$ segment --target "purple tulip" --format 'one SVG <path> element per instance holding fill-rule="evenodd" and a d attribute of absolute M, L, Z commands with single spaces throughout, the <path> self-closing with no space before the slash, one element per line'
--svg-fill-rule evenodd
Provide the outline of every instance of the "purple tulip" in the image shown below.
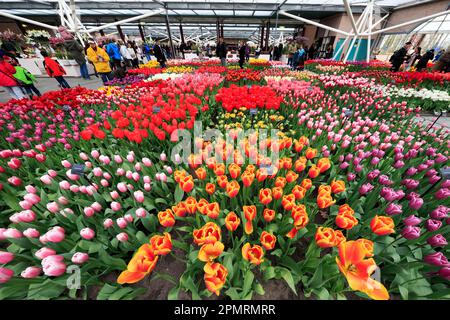
<path fill-rule="evenodd" d="M 393 166 L 395 169 L 399 169 L 403 167 L 405 164 L 403 161 L 400 160 L 396 161 L 393 165 Z"/>
<path fill-rule="evenodd" d="M 391 188 L 385 187 L 383 187 L 380 192 L 380 194 L 385 200 L 390 202 L 396 200 L 397 198 L 397 192 Z"/>
<path fill-rule="evenodd" d="M 450 188 L 450 180 L 448 179 L 444 181 L 441 185 L 442 188 Z"/>
<path fill-rule="evenodd" d="M 435 162 L 438 163 L 442 163 L 447 161 L 447 156 L 441 155 L 443 154 L 438 154 L 436 158 L 435 157 Z"/>
<path fill-rule="evenodd" d="M 430 177 L 436 175 L 437 175 L 438 172 L 434 169 L 431 169 L 427 171 L 425 175 L 425 176 Z"/>
<path fill-rule="evenodd" d="M 389 204 L 385 209 L 385 213 L 389 215 L 394 215 L 401 214 L 402 212 L 402 206 L 400 204 L 390 203 Z"/>
<path fill-rule="evenodd" d="M 409 202 L 409 207 L 414 210 L 417 210 L 421 208 L 423 204 L 423 199 L 419 197 L 412 197 Z"/>
<path fill-rule="evenodd" d="M 448 188 L 440 188 L 435 194 L 435 198 L 439 200 L 443 200 L 449 197 L 450 195 L 450 189 Z"/>
<path fill-rule="evenodd" d="M 412 179 L 404 179 L 402 182 L 402 184 L 406 186 L 406 188 L 411 189 L 415 189 L 419 185 L 419 181 Z"/>
<path fill-rule="evenodd" d="M 434 247 L 443 247 L 447 245 L 448 243 L 445 237 L 441 234 L 437 234 L 427 239 L 427 243 Z"/>
<path fill-rule="evenodd" d="M 389 177 L 385 175 L 380 175 L 378 179 L 378 182 L 383 185 L 390 185 L 394 183 L 389 179 Z"/>
<path fill-rule="evenodd" d="M 406 175 L 411 176 L 417 173 L 417 169 L 413 167 L 411 167 L 406 171 Z"/>
<path fill-rule="evenodd" d="M 417 168 L 419 172 L 426 170 L 428 167 L 426 164 L 420 164 Z"/>
<path fill-rule="evenodd" d="M 439 220 L 429 219 L 425 222 L 425 226 L 428 231 L 431 232 L 438 230 L 442 225 L 442 221 Z"/>
<path fill-rule="evenodd" d="M 409 240 L 411 240 L 415 239 L 419 237 L 421 231 L 419 227 L 413 226 L 408 225 L 403 229 L 401 233 L 403 237 Z"/>
<path fill-rule="evenodd" d="M 450 267 L 446 266 L 446 267 L 441 268 L 438 273 L 439 275 L 440 276 L 445 279 L 450 281 Z"/>
<path fill-rule="evenodd" d="M 425 256 L 424 261 L 425 262 L 432 265 L 439 266 L 445 266 L 449 265 L 449 261 L 448 260 L 442 252 L 434 252 L 436 253 L 428 254 L 429 255 Z"/>
<path fill-rule="evenodd" d="M 349 182 L 355 180 L 356 176 L 354 173 L 348 173 L 347 178 L 347 179 Z"/>
<path fill-rule="evenodd" d="M 374 189 L 374 186 L 369 183 L 365 183 L 367 184 L 363 184 L 359 189 L 359 193 L 362 195 L 364 195 L 370 192 Z"/>
<path fill-rule="evenodd" d="M 395 192 L 397 193 L 396 194 L 397 200 L 403 199 L 401 198 L 405 197 L 405 194 L 403 190 L 399 190 Z"/>
<path fill-rule="evenodd" d="M 370 172 L 369 172 L 367 176 L 367 179 L 372 180 L 373 180 L 379 176 L 380 172 L 379 170 L 374 170 Z"/>
<path fill-rule="evenodd" d="M 403 223 L 408 226 L 415 226 L 419 224 L 422 220 L 422 219 L 414 215 L 411 215 L 409 216 L 403 220 Z"/>
<path fill-rule="evenodd" d="M 435 148 L 429 147 L 426 151 L 426 155 L 432 157 L 434 157 L 436 154 L 437 149 Z"/>
<path fill-rule="evenodd" d="M 428 180 L 430 184 L 434 184 L 438 182 L 441 178 L 440 176 L 436 175 L 429 177 L 429 179 Z"/>
<path fill-rule="evenodd" d="M 447 207 L 442 205 L 440 205 L 430 213 L 430 217 L 434 219 L 443 219 L 447 217 L 448 212 L 450 212 L 450 208 Z"/>

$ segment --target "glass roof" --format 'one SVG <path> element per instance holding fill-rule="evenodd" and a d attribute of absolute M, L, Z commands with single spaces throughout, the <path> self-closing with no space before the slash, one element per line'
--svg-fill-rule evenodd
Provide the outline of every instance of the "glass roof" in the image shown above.
<path fill-rule="evenodd" d="M 415 28 L 412 32 L 425 33 L 437 33 L 450 32 L 450 14 L 448 14 L 443 16 L 437 17 L 426 22 L 422 24 Z"/>

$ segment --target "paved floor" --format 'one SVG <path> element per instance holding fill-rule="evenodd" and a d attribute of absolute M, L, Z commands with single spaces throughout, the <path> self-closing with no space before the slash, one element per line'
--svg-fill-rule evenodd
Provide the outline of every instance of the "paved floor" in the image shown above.
<path fill-rule="evenodd" d="M 435 128 L 443 127 L 446 129 L 450 130 L 450 116 L 447 112 L 447 116 L 443 117 L 445 116 L 440 117 L 434 125 Z M 417 116 L 416 121 L 421 121 L 425 123 L 426 125 L 430 126 L 438 117 L 439 116 L 429 115 L 424 115 L 419 117 L 418 118 Z"/>
<path fill-rule="evenodd" d="M 91 80 L 84 80 L 83 78 L 73 77 L 67 77 L 65 78 L 71 87 L 74 87 L 79 85 L 91 89 L 96 89 L 103 86 L 101 79 L 96 77 L 91 75 Z M 37 77 L 37 81 L 35 85 L 41 93 L 43 93 L 54 90 L 58 90 L 59 88 L 57 81 L 55 79 L 46 77 Z M 9 95 L 4 89 L 5 88 L 0 87 L 0 102 L 5 102 L 12 98 Z"/>

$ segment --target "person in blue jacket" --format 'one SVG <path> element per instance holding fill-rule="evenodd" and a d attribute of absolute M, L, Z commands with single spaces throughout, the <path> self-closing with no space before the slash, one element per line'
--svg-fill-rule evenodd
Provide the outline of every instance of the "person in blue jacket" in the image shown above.
<path fill-rule="evenodd" d="M 108 44 L 107 44 L 105 48 L 108 55 L 109 55 L 110 59 L 111 68 L 114 70 L 121 67 L 122 56 L 121 55 L 119 46 L 113 41 L 115 40 L 110 40 Z"/>
<path fill-rule="evenodd" d="M 306 51 L 304 50 L 303 45 L 301 45 L 297 48 L 299 49 L 294 53 L 292 60 L 292 66 L 294 70 L 303 70 L 304 68 L 304 64 L 306 55 Z"/>

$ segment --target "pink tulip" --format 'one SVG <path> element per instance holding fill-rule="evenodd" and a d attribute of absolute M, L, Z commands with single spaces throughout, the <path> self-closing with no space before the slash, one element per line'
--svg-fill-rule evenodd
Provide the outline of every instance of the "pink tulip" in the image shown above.
<path fill-rule="evenodd" d="M 113 200 L 115 200 L 119 198 L 120 197 L 118 192 L 117 191 L 113 191 L 109 193 L 111 194 L 110 195 Z"/>
<path fill-rule="evenodd" d="M 7 238 L 17 239 L 22 238 L 22 232 L 17 229 L 13 228 L 8 228 L 3 232 L 3 236 Z"/>
<path fill-rule="evenodd" d="M 119 164 L 123 162 L 123 161 L 120 155 L 114 155 L 114 161 Z"/>
<path fill-rule="evenodd" d="M 425 222 L 425 227 L 429 232 L 433 232 L 441 228 L 442 224 L 442 221 L 439 220 L 429 219 Z"/>
<path fill-rule="evenodd" d="M 46 258 L 47 257 L 52 256 L 56 254 L 56 251 L 52 249 L 46 247 L 42 247 L 44 248 L 39 249 L 35 254 L 36 257 L 41 260 Z"/>
<path fill-rule="evenodd" d="M 19 204 L 22 209 L 27 210 L 31 209 L 33 207 L 33 203 L 29 201 L 25 200 L 24 201 L 20 201 Z"/>
<path fill-rule="evenodd" d="M 147 211 L 143 208 L 138 208 L 136 211 L 136 216 L 140 218 L 145 218 L 147 214 Z"/>
<path fill-rule="evenodd" d="M 408 226 L 414 226 L 420 224 L 420 223 L 422 220 L 422 219 L 414 215 L 411 215 L 409 216 L 403 220 L 404 224 Z"/>
<path fill-rule="evenodd" d="M 69 161 L 65 160 L 64 160 L 62 161 L 61 162 L 61 163 L 63 167 L 68 169 L 72 167 L 72 165 Z"/>
<path fill-rule="evenodd" d="M 59 204 L 63 205 L 67 205 L 69 202 L 69 201 L 66 197 L 62 196 L 61 195 L 58 199 Z"/>
<path fill-rule="evenodd" d="M 91 152 L 91 156 L 96 159 L 99 158 L 100 154 L 99 151 L 95 150 L 92 150 Z"/>
<path fill-rule="evenodd" d="M 448 244 L 446 239 L 443 235 L 439 234 L 437 234 L 427 239 L 427 243 L 434 247 L 444 247 Z"/>
<path fill-rule="evenodd" d="M 9 252 L 4 251 L 0 251 L 0 265 L 2 264 L 6 264 L 10 262 L 14 259 L 14 254 Z"/>
<path fill-rule="evenodd" d="M 10 269 L 6 268 L 0 267 L 0 284 L 8 282 L 13 276 L 14 275 L 14 271 Z"/>
<path fill-rule="evenodd" d="M 76 252 L 72 257 L 71 261 L 76 264 L 82 264 L 89 260 L 89 255 L 87 253 L 77 252 Z"/>
<path fill-rule="evenodd" d="M 26 269 L 21 272 L 21 277 L 28 279 L 32 279 L 37 277 L 41 274 L 42 270 L 41 268 L 37 267 L 27 267 Z"/>
<path fill-rule="evenodd" d="M 126 158 L 127 158 L 127 161 L 131 162 L 129 163 L 134 162 L 135 159 L 133 154 L 128 154 Z"/>
<path fill-rule="evenodd" d="M 128 191 L 126 184 L 122 182 L 121 182 L 117 184 L 117 189 L 121 192 L 123 193 Z"/>
<path fill-rule="evenodd" d="M 70 188 L 70 183 L 68 181 L 64 180 L 60 182 L 59 181 L 59 185 L 60 189 L 65 190 L 69 190 Z"/>
<path fill-rule="evenodd" d="M 41 199 L 37 194 L 33 193 L 29 193 L 24 196 L 24 200 L 25 200 L 32 203 L 33 205 L 39 203 Z"/>
<path fill-rule="evenodd" d="M 121 210 L 121 204 L 117 202 L 113 201 L 115 202 L 113 202 L 110 204 L 111 208 L 113 211 L 117 211 Z"/>
<path fill-rule="evenodd" d="M 92 229 L 88 228 L 85 228 L 80 231 L 80 234 L 83 239 L 90 240 L 94 238 L 95 237 L 95 233 Z"/>
<path fill-rule="evenodd" d="M 120 242 L 124 242 L 128 241 L 128 236 L 125 232 L 121 232 L 123 233 L 118 233 L 120 234 L 116 235 L 116 237 Z"/>
<path fill-rule="evenodd" d="M 124 218 L 118 218 L 116 221 L 116 222 L 119 227 L 119 228 L 124 229 L 128 224 L 127 220 Z"/>
<path fill-rule="evenodd" d="M 412 197 L 409 202 L 409 207 L 414 210 L 417 210 L 421 208 L 423 204 L 423 199 L 419 197 Z"/>
<path fill-rule="evenodd" d="M 150 159 L 146 158 L 142 158 L 142 163 L 147 167 L 151 167 L 152 165 L 152 161 Z"/>
<path fill-rule="evenodd" d="M 29 210 L 25 210 L 18 213 L 18 220 L 21 222 L 27 223 L 31 223 L 31 222 L 35 221 L 36 217 L 36 215 L 33 211 Z"/>
<path fill-rule="evenodd" d="M 66 271 L 66 266 L 63 261 L 64 257 L 56 255 L 52 255 L 47 257 L 43 259 L 41 263 L 42 265 L 44 274 L 48 276 L 55 276 L 55 277 L 63 275 Z"/>
<path fill-rule="evenodd" d="M 449 197 L 450 197 L 450 189 L 448 188 L 440 188 L 435 194 L 435 198 L 439 200 L 443 200 Z"/>
<path fill-rule="evenodd" d="M 112 227 L 113 225 L 113 220 L 109 218 L 107 219 L 103 222 L 104 229 L 105 227 L 106 229 Z"/>
<path fill-rule="evenodd" d="M 45 234 L 45 237 L 48 242 L 52 242 L 57 243 L 62 242 L 65 238 L 65 230 L 62 228 L 58 226 L 56 226 L 51 229 Z"/>
<path fill-rule="evenodd" d="M 57 213 L 60 209 L 58 203 L 54 202 L 51 202 L 46 205 L 46 206 L 49 211 L 53 213 Z"/>
<path fill-rule="evenodd" d="M 71 185 L 69 189 L 70 189 L 70 191 L 74 193 L 78 193 L 80 190 L 80 188 L 76 185 Z"/>
<path fill-rule="evenodd" d="M 91 208 L 95 210 L 96 212 L 100 212 L 102 209 L 102 207 L 100 203 L 96 202 L 94 202 L 93 204 L 92 202 Z"/>
<path fill-rule="evenodd" d="M 85 207 L 83 210 L 84 214 L 88 217 L 90 217 L 94 215 L 95 214 L 95 210 L 93 208 L 89 207 Z"/>
<path fill-rule="evenodd" d="M 130 223 L 133 222 L 134 219 L 132 215 L 130 214 L 126 214 L 124 217 L 125 220 Z"/>
<path fill-rule="evenodd" d="M 86 153 L 83 152 L 79 154 L 80 158 L 84 161 L 87 161 L 89 158 Z"/>
<path fill-rule="evenodd" d="M 137 191 L 133 193 L 135 200 L 140 203 L 143 203 L 145 199 L 144 195 L 142 191 Z"/>
<path fill-rule="evenodd" d="M 39 231 L 33 228 L 29 228 L 27 229 L 23 232 L 23 235 L 28 238 L 38 238 L 40 235 Z"/>
<path fill-rule="evenodd" d="M 27 185 L 25 188 L 25 190 L 29 193 L 31 193 L 36 194 L 37 193 L 37 189 L 33 186 L 31 185 Z"/>
<path fill-rule="evenodd" d="M 167 159 L 167 157 L 165 153 L 161 153 L 160 156 L 160 160 L 162 161 L 166 161 Z"/>
<path fill-rule="evenodd" d="M 148 192 L 151 191 L 151 187 L 150 183 L 145 183 L 144 186 L 144 190 Z"/>
<path fill-rule="evenodd" d="M 7 182 L 16 187 L 17 187 L 21 185 L 22 184 L 22 180 L 19 178 L 15 176 L 11 176 L 13 177 L 8 178 Z"/>
<path fill-rule="evenodd" d="M 434 219 L 442 219 L 446 218 L 449 212 L 450 212 L 450 208 L 445 207 L 447 206 L 440 205 L 430 213 L 430 217 Z"/>
<path fill-rule="evenodd" d="M 49 169 L 48 174 L 51 178 L 53 178 L 57 177 L 58 174 L 57 173 L 55 170 L 50 170 Z"/>
<path fill-rule="evenodd" d="M 47 174 L 43 176 L 39 179 L 45 184 L 48 185 L 52 184 L 52 179 L 50 175 Z"/>

